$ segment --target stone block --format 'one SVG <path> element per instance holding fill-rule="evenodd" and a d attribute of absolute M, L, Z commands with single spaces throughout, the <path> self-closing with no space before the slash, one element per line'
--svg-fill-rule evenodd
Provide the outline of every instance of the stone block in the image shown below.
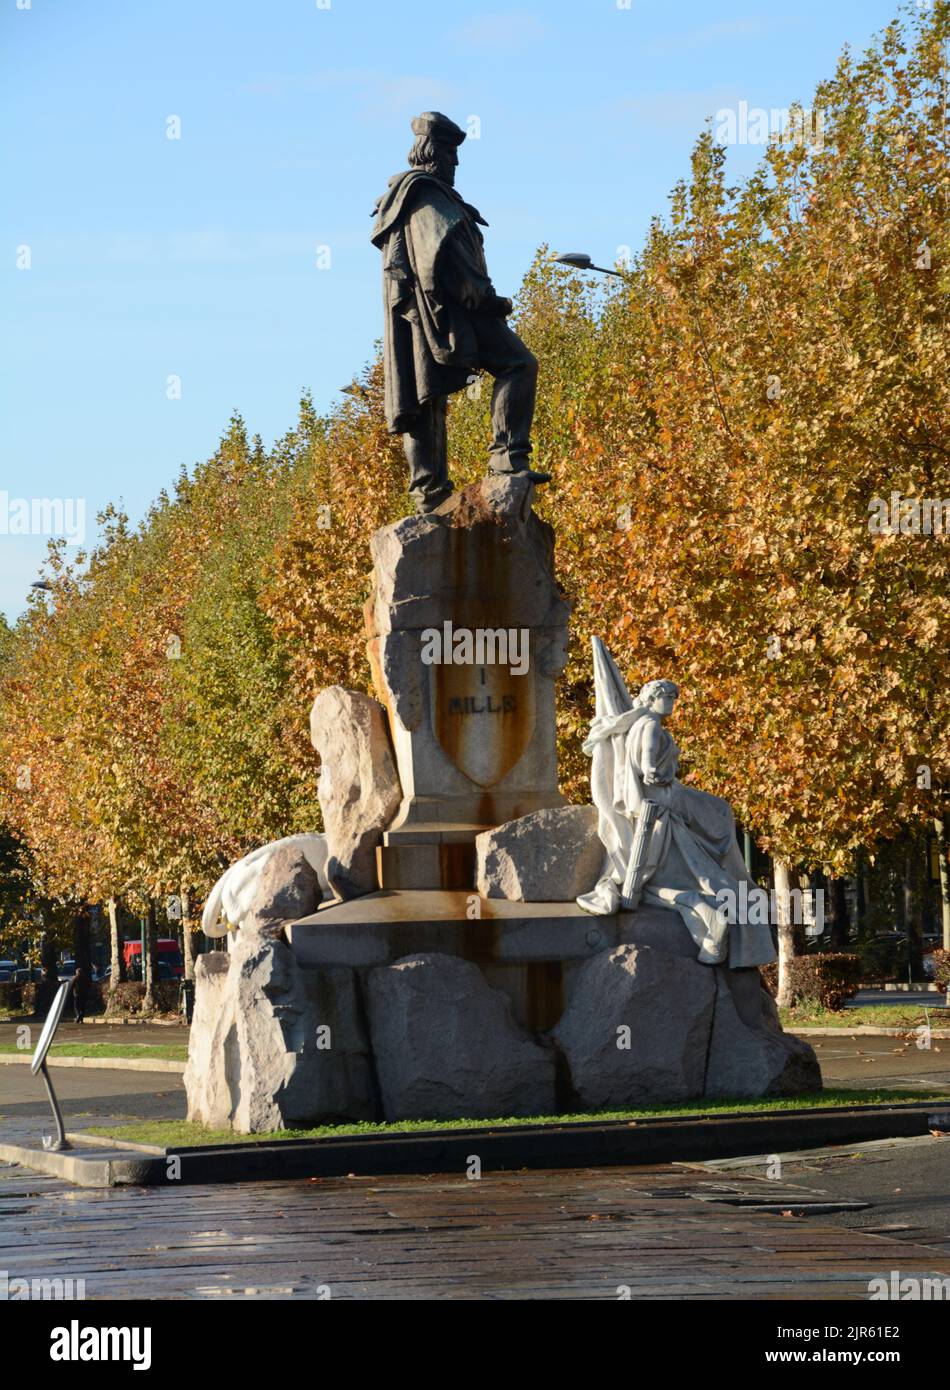
<path fill-rule="evenodd" d="M 717 988 L 704 1093 L 710 1097 L 792 1096 L 822 1090 L 822 1081 L 818 1060 L 811 1045 L 782 1029 L 775 1002 L 762 983 L 758 968 L 735 970 L 718 967 L 714 970 Z"/>
<path fill-rule="evenodd" d="M 369 1025 L 386 1119 L 421 1118 L 479 1118 L 550 1113 L 555 1104 L 555 1055 L 553 1049 L 534 1039 L 515 1023 L 508 998 L 489 987 L 477 966 L 458 958 L 439 954 L 417 954 L 370 972 L 368 994 Z"/>
<path fill-rule="evenodd" d="M 590 891 L 597 882 L 603 864 L 603 848 L 597 833 L 598 813 L 593 806 L 567 806 L 541 810 L 502 825 L 479 836 L 476 841 L 476 883 L 478 891 L 484 897 L 533 902 L 565 902 Z"/>
<path fill-rule="evenodd" d="M 377 885 L 376 852 L 383 830 L 393 818 L 402 795 L 382 707 L 368 695 L 335 686 L 320 692 L 312 706 L 310 721 L 312 743 L 321 760 L 318 794 L 327 838 L 327 877 L 338 898 L 347 899 L 373 891 Z"/>
<path fill-rule="evenodd" d="M 711 969 L 692 960 L 648 947 L 623 946 L 601 953 L 579 970 L 567 1009 L 551 1035 L 565 1058 L 578 1105 L 586 1109 L 631 1107 L 652 1102 L 672 1102 L 702 1096 L 716 989 Z"/>

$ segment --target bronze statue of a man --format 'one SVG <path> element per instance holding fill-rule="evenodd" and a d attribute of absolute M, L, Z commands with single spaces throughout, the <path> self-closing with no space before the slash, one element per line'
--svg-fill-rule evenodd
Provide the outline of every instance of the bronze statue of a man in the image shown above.
<path fill-rule="evenodd" d="M 495 377 L 492 405 L 493 440 L 488 467 L 496 473 L 525 473 L 538 483 L 550 481 L 550 474 L 529 469 L 538 361 L 504 320 L 512 311 L 512 301 L 497 294 L 488 275 L 480 226 L 488 225 L 475 208 L 464 202 L 453 186 L 459 147 L 466 133 L 440 112 L 426 112 L 411 121 L 415 140 L 408 157 L 410 169 L 394 176 L 374 211 L 373 241 L 383 254 L 385 411 L 390 432 L 402 434 L 410 471 L 410 493 L 419 512 L 432 512 L 453 490 L 447 471 L 446 404 L 448 395 L 463 388 L 481 368 Z"/>

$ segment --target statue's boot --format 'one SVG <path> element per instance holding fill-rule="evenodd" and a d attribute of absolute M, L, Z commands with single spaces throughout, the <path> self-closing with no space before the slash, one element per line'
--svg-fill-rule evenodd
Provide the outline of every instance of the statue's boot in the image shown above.
<path fill-rule="evenodd" d="M 494 467 L 490 462 L 489 467 L 489 475 L 500 476 L 522 476 L 530 479 L 537 484 L 551 482 L 553 474 L 545 471 L 531 469 L 526 463 L 520 467 Z"/>
<path fill-rule="evenodd" d="M 421 493 L 415 492 L 411 494 L 413 498 L 417 515 L 427 515 L 436 511 L 452 494 L 454 490 L 453 485 L 449 485 L 440 490 L 427 493 Z"/>
<path fill-rule="evenodd" d="M 447 474 L 446 397 L 431 399 L 421 407 L 411 429 L 403 434 L 403 444 L 409 467 L 409 492 L 418 515 L 428 514 L 436 510 L 453 492 L 453 485 Z"/>

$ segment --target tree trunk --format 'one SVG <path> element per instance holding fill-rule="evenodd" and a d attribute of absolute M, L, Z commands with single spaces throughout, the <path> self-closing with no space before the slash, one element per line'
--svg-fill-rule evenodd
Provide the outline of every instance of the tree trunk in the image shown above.
<path fill-rule="evenodd" d="M 189 890 L 183 886 L 180 890 L 183 958 L 184 966 L 184 979 L 189 980 L 194 980 L 195 974 L 194 936 L 191 914 L 191 903 Z"/>
<path fill-rule="evenodd" d="M 155 1012 L 157 1008 L 157 998 L 155 992 L 157 980 L 157 918 L 154 900 L 149 899 L 148 908 L 145 923 L 145 945 L 143 965 L 143 977 L 145 985 L 143 1004 L 143 1012 Z"/>
<path fill-rule="evenodd" d="M 91 915 L 87 904 L 82 904 L 77 910 L 73 918 L 73 955 L 77 968 L 82 970 L 87 984 L 91 977 Z"/>
<path fill-rule="evenodd" d="M 792 990 L 790 974 L 790 965 L 793 958 L 804 953 L 804 925 L 793 923 L 790 893 L 790 871 L 788 861 L 774 860 L 774 878 L 777 913 L 778 941 L 778 980 L 777 1003 L 780 1007 L 789 1007 L 792 1002 Z"/>
<path fill-rule="evenodd" d="M 58 951 L 54 934 L 45 925 L 41 940 L 40 959 L 42 975 L 35 992 L 35 1011 L 38 1015 L 45 1016 L 59 987 L 57 959 Z"/>
<path fill-rule="evenodd" d="M 118 985 L 125 980 L 124 956 L 120 939 L 118 905 L 114 897 L 108 899 L 107 906 L 110 928 L 110 958 L 111 970 L 109 982 L 109 996 L 113 996 Z"/>
<path fill-rule="evenodd" d="M 845 880 L 841 877 L 834 876 L 829 873 L 827 877 L 828 907 L 831 920 L 830 941 L 831 950 L 837 952 L 846 952 L 849 946 L 850 926 Z"/>
<path fill-rule="evenodd" d="M 916 890 L 917 861 L 920 851 L 920 846 L 916 841 L 910 840 L 907 846 L 904 864 L 903 883 L 904 918 L 908 944 L 908 972 L 910 982 L 923 980 L 923 945 L 918 894 Z"/>
<path fill-rule="evenodd" d="M 934 827 L 936 835 L 939 871 L 942 931 L 942 945 L 944 950 L 950 951 L 950 866 L 948 866 L 948 849 L 946 821 L 942 817 L 934 819 Z"/>
<path fill-rule="evenodd" d="M 88 904 L 82 903 L 73 916 L 73 955 L 76 967 L 74 978 L 72 1001 L 77 1013 L 77 1018 L 84 1013 L 90 994 L 92 971 L 91 940 L 91 914 Z"/>
<path fill-rule="evenodd" d="M 743 830 L 743 856 L 747 873 L 751 879 L 753 875 L 754 854 L 753 839 L 749 831 Z"/>
<path fill-rule="evenodd" d="M 855 876 L 855 899 L 856 925 L 859 937 L 863 937 L 867 921 L 867 907 L 866 864 L 863 850 L 859 850 L 856 855 Z"/>
<path fill-rule="evenodd" d="M 47 929 L 43 932 L 41 943 L 40 961 L 44 983 L 54 985 L 58 982 L 57 949 L 55 941 L 52 933 Z"/>

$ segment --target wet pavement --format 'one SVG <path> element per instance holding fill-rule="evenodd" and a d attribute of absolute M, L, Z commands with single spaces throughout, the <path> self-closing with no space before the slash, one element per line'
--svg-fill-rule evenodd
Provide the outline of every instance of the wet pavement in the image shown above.
<path fill-rule="evenodd" d="M 768 1159 L 719 1161 L 695 1166 L 705 1174 L 719 1173 L 726 1177 L 761 1176 L 770 1170 L 780 1182 L 822 1190 L 831 1201 L 843 1199 L 869 1204 L 865 1207 L 835 1213 L 834 1223 L 913 1242 L 922 1242 L 950 1257 L 950 1136 L 898 1139 L 820 1149 L 781 1157 L 778 1165 Z"/>
<path fill-rule="evenodd" d="M 867 1299 L 869 1279 L 884 1276 L 950 1277 L 950 1138 L 929 1138 L 842 1147 L 801 1155 L 766 1156 L 717 1164 L 485 1174 L 475 1182 L 460 1173 L 437 1176 L 310 1180 L 173 1188 L 84 1190 L 12 1165 L 0 1165 L 0 1266 L 14 1276 L 86 1279 L 86 1297 L 548 1300 L 634 1297 L 638 1299 Z M 813 1039 L 829 1087 L 950 1088 L 950 1041 L 920 1050 L 915 1041 L 844 1034 Z M 124 1118 L 183 1118 L 185 1093 L 176 1074 L 53 1068 L 68 1128 Z M 33 1141 L 50 1126 L 46 1095 L 26 1066 L 0 1066 L 0 1137 Z M 164 1043 L 183 1041 L 185 1029 L 66 1026 L 59 1037 Z M 14 1040 L 5 1024 L 0 1041 Z"/>
<path fill-rule="evenodd" d="M 0 1264 L 13 1278 L 83 1278 L 86 1298 L 284 1299 L 288 1298 L 508 1300 L 589 1299 L 867 1299 L 870 1281 L 896 1270 L 916 1278 L 950 1277 L 950 1252 L 926 1243 L 849 1229 L 833 1218 L 804 1218 L 793 1210 L 796 1200 L 812 1201 L 818 1184 L 771 1183 L 760 1175 L 701 1173 L 674 1167 L 488 1174 L 473 1180 L 462 1173 L 435 1176 L 339 1179 L 152 1189 L 73 1189 L 21 1169 L 0 1167 Z M 787 1214 L 756 1210 L 756 1202 L 788 1202 Z"/>
<path fill-rule="evenodd" d="M 181 1075 L 173 1073 L 110 1070 L 105 1068 L 57 1068 L 54 1064 L 50 1069 L 67 1128 L 127 1119 L 181 1119 L 185 1117 L 186 1101 Z M 29 1066 L 1 1065 L 0 1070 L 0 1138 L 12 1142 L 29 1141 L 51 1126 L 51 1110 L 40 1078 L 32 1075 Z"/>
<path fill-rule="evenodd" d="M 841 1037 L 808 1037 L 807 1041 L 815 1048 L 826 1087 L 859 1088 L 893 1088 L 911 1090 L 944 1089 L 950 1091 L 950 1040 L 931 1039 L 930 1048 L 919 1048 L 917 1043 L 925 1039 L 912 1032 L 904 1038 L 853 1035 L 842 1029 Z"/>

